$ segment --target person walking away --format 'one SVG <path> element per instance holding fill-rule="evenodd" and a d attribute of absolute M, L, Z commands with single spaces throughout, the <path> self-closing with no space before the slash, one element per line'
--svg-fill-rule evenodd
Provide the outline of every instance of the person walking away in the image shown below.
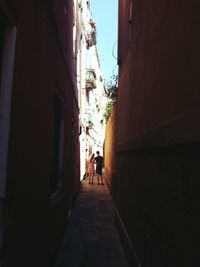
<path fill-rule="evenodd" d="M 90 157 L 88 164 L 88 168 L 89 180 L 89 184 L 93 184 L 94 174 L 94 165 L 95 161 L 94 156 L 94 152 Z"/>
<path fill-rule="evenodd" d="M 95 157 L 96 167 L 96 171 L 98 183 L 98 185 L 100 184 L 100 180 L 101 180 L 101 184 L 104 185 L 103 180 L 102 174 L 103 162 L 103 158 L 104 157 L 100 156 L 100 152 L 98 151 L 96 152 L 97 156 Z"/>

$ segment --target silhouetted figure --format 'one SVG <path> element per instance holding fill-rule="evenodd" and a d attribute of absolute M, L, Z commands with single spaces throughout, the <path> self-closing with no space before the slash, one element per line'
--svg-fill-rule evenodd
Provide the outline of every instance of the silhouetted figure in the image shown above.
<path fill-rule="evenodd" d="M 98 151 L 96 152 L 97 156 L 96 158 L 95 156 L 96 166 L 96 172 L 97 176 L 98 184 L 100 184 L 100 178 L 101 180 L 101 184 L 104 185 L 103 180 L 102 174 L 103 162 L 103 158 L 104 157 L 100 156 L 100 152 Z"/>

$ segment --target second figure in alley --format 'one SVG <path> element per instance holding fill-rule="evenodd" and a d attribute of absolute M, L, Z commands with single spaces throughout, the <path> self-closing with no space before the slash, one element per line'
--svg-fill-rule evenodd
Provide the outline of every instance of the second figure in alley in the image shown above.
<path fill-rule="evenodd" d="M 90 157 L 88 164 L 88 168 L 89 178 L 89 184 L 93 184 L 94 174 L 94 165 L 95 161 L 94 156 L 94 152 Z"/>
<path fill-rule="evenodd" d="M 103 162 L 103 158 L 104 157 L 100 156 L 100 152 L 98 151 L 96 152 L 97 156 L 95 158 L 96 168 L 96 172 L 97 176 L 98 184 L 100 184 L 100 178 L 101 180 L 101 184 L 104 185 L 103 180 L 102 174 Z"/>

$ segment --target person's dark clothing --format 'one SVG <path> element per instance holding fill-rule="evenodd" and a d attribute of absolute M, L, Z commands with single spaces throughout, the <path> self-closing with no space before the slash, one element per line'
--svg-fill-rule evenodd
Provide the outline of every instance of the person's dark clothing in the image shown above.
<path fill-rule="evenodd" d="M 97 156 L 96 158 L 95 156 L 96 166 L 96 173 L 100 175 L 102 175 L 103 160 L 103 157 L 101 156 Z"/>

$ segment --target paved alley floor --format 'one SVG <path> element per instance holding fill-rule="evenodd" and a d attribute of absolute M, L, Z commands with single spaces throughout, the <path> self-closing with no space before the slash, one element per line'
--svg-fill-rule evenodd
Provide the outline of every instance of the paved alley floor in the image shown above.
<path fill-rule="evenodd" d="M 81 183 L 80 192 L 74 207 L 70 222 L 66 231 L 60 253 L 55 267 L 128 267 L 128 264 L 122 248 L 114 221 L 114 204 L 109 191 L 106 185 L 97 185 L 96 179 L 94 185 L 88 184 L 88 178 Z"/>

